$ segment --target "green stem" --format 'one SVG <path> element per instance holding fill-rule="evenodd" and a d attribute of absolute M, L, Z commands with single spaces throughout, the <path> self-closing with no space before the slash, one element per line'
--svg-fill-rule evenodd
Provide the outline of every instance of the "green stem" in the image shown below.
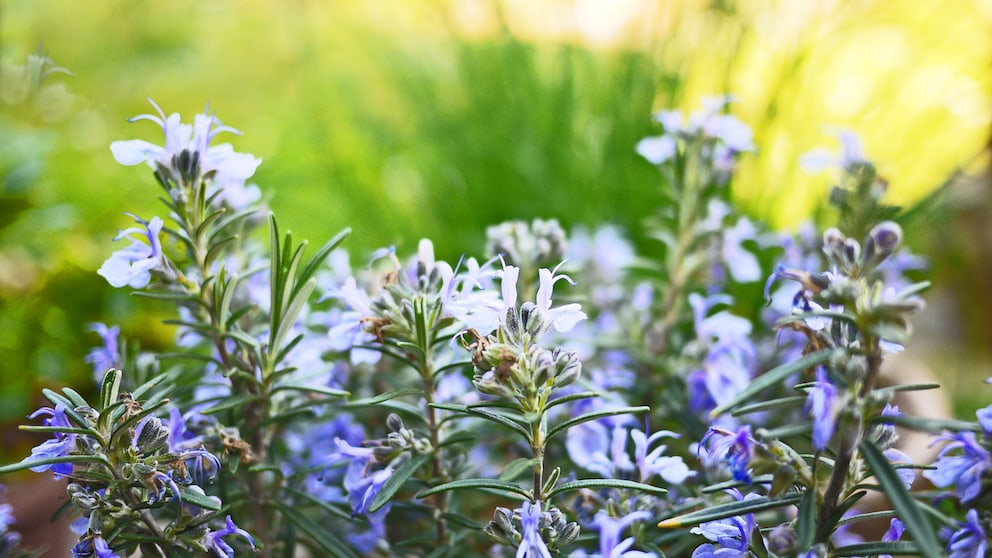
<path fill-rule="evenodd" d="M 858 446 L 866 431 L 863 412 L 859 412 L 857 416 L 853 417 L 854 424 L 840 424 L 841 436 L 833 470 L 825 491 L 817 519 L 818 523 L 816 541 L 826 543 L 833 531 L 834 523 L 832 519 L 838 508 L 847 484 L 850 466 Z M 864 336 L 867 355 L 867 372 L 858 392 L 858 399 L 863 401 L 873 390 L 879 374 L 882 360 L 878 336 Z"/>

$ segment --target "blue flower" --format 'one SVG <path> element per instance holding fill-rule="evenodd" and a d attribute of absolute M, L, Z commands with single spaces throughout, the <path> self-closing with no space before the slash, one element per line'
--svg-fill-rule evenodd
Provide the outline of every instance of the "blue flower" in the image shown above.
<path fill-rule="evenodd" d="M 656 554 L 629 550 L 635 541 L 632 536 L 621 541 L 620 538 L 622 531 L 635 522 L 650 520 L 650 513 L 646 511 L 636 511 L 618 519 L 612 518 L 606 511 L 599 511 L 592 522 L 599 529 L 599 549 L 601 558 L 654 558 Z"/>
<path fill-rule="evenodd" d="M 843 403 L 836 387 L 830 382 L 825 368 L 821 366 L 816 368 L 816 379 L 813 386 L 808 393 L 804 411 L 811 416 L 813 423 L 813 445 L 818 451 L 824 449 L 833 436 Z"/>
<path fill-rule="evenodd" d="M 345 440 L 334 438 L 338 450 L 327 458 L 328 463 L 349 461 L 343 483 L 353 510 L 352 516 L 364 515 L 370 523 L 370 532 L 349 536 L 347 540 L 364 552 L 372 551 L 377 541 L 385 536 L 385 520 L 391 508 L 391 502 L 374 512 L 370 512 L 369 507 L 381 490 L 384 484 L 395 472 L 391 465 L 373 472 L 376 461 L 373 449 L 353 446 Z"/>
<path fill-rule="evenodd" d="M 104 344 L 91 350 L 89 354 L 85 357 L 85 361 L 92 364 L 95 377 L 99 382 L 107 371 L 112 368 L 118 368 L 121 364 L 121 357 L 118 350 L 118 338 L 120 331 L 118 326 L 107 327 L 104 323 L 95 322 L 88 324 L 88 329 L 97 333 Z"/>
<path fill-rule="evenodd" d="M 131 241 L 131 245 L 114 253 L 103 264 L 97 273 L 107 279 L 109 284 L 118 288 L 126 285 L 134 288 L 143 288 L 149 284 L 152 271 L 164 271 L 166 268 L 159 237 L 164 224 L 161 218 L 155 216 L 149 223 L 134 215 L 128 214 L 143 226 L 130 228 L 120 232 L 113 240 L 117 241 L 126 238 Z"/>
<path fill-rule="evenodd" d="M 97 534 L 82 538 L 71 550 L 74 558 L 121 558 L 115 554 L 101 535 Z"/>
<path fill-rule="evenodd" d="M 519 510 L 521 520 L 522 534 L 521 541 L 515 556 L 517 558 L 552 558 L 549 550 L 546 544 L 538 532 L 541 518 L 541 502 L 531 503 L 525 500 Z"/>
<path fill-rule="evenodd" d="M 716 468 L 724 464 L 728 467 L 734 479 L 741 482 L 749 483 L 753 480 L 748 470 L 754 453 L 754 441 L 751 435 L 751 425 L 744 425 L 734 432 L 711 427 L 700 443 L 698 450 L 701 454 L 704 463 L 707 467 Z M 711 439 L 715 439 L 707 452 L 705 448 L 705 443 Z"/>
<path fill-rule="evenodd" d="M 899 519 L 895 517 L 891 519 L 889 528 L 887 530 L 883 535 L 881 539 L 884 542 L 892 542 L 900 540 L 905 532 L 905 526 Z M 887 554 L 878 556 L 881 558 L 892 558 L 892 556 Z"/>
<path fill-rule="evenodd" d="M 935 442 L 947 441 L 934 464 L 935 469 L 924 471 L 923 475 L 939 488 L 946 488 L 954 486 L 954 490 L 962 502 L 967 502 L 976 498 L 982 492 L 982 476 L 992 468 L 992 455 L 978 443 L 974 432 L 959 432 L 940 435 Z"/>
<path fill-rule="evenodd" d="M 991 405 L 983 409 L 979 409 L 976 413 L 979 423 L 986 437 L 992 437 L 992 405 Z"/>
<path fill-rule="evenodd" d="M 753 514 L 745 514 L 745 515 L 704 523 L 690 530 L 691 533 L 703 536 L 714 544 L 708 543 L 702 544 L 693 551 L 692 558 L 745 558 L 751 556 L 749 548 L 752 535 L 757 527 L 757 523 Z M 746 497 L 742 497 L 740 492 L 732 489 L 730 493 L 738 500 L 746 500 L 760 497 L 756 494 L 750 494 Z"/>
<path fill-rule="evenodd" d="M 31 457 L 26 458 L 23 462 L 70 455 L 76 448 L 76 434 L 60 432 L 55 432 L 53 438 L 44 442 L 32 449 Z M 32 419 L 44 415 L 51 416 L 43 421 L 45 426 L 69 428 L 74 427 L 68 421 L 64 407 L 60 402 L 55 408 L 43 407 L 31 414 L 28 418 Z M 49 464 L 36 465 L 29 468 L 35 472 L 42 472 L 51 468 L 57 479 L 71 474 L 73 469 L 72 463 L 55 463 Z"/>
<path fill-rule="evenodd" d="M 203 542 L 208 549 L 213 551 L 221 558 L 233 558 L 235 555 L 234 549 L 222 538 L 229 535 L 237 535 L 247 540 L 254 551 L 255 547 L 253 537 L 245 530 L 237 527 L 229 514 L 226 518 L 226 523 L 225 527 L 217 531 L 209 531 L 205 534 Z"/>
<path fill-rule="evenodd" d="M 975 509 L 970 509 L 966 515 L 965 521 L 960 524 L 960 528 L 949 537 L 946 549 L 948 558 L 985 558 L 988 547 L 988 538 L 979 520 L 978 513 Z"/>

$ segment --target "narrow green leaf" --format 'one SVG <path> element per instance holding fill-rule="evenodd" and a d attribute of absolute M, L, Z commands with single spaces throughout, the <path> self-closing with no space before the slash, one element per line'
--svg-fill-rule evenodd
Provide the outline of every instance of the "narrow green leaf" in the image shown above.
<path fill-rule="evenodd" d="M 890 518 L 896 515 L 893 510 L 883 510 L 883 511 L 859 513 L 842 517 L 837 523 L 838 526 L 864 521 L 881 518 Z"/>
<path fill-rule="evenodd" d="M 222 254 L 227 245 L 236 241 L 240 237 L 236 234 L 232 234 L 221 239 L 213 242 L 204 258 L 204 263 L 208 266 L 214 262 L 218 256 Z"/>
<path fill-rule="evenodd" d="M 872 542 L 855 544 L 841 547 L 831 551 L 830 556 L 835 557 L 848 557 L 867 556 L 890 555 L 911 555 L 915 556 L 924 555 L 916 543 L 911 541 L 893 541 L 891 542 Z"/>
<path fill-rule="evenodd" d="M 109 468 L 109 464 L 103 459 L 97 456 L 89 455 L 68 455 L 37 459 L 30 459 L 0 467 L 0 474 L 4 474 L 13 472 L 38 466 L 65 463 L 99 463 Z"/>
<path fill-rule="evenodd" d="M 424 424 L 427 424 L 428 418 L 422 409 L 406 402 L 393 399 L 379 403 L 378 406 L 379 406 L 385 409 L 396 411 L 401 414 L 410 419 L 416 420 Z"/>
<path fill-rule="evenodd" d="M 235 274 L 234 274 L 223 283 L 222 295 L 220 298 L 221 301 L 217 315 L 218 322 L 226 328 L 230 320 L 230 310 L 234 295 L 237 290 L 237 285 L 241 279 Z"/>
<path fill-rule="evenodd" d="M 316 272 L 319 267 L 335 248 L 339 245 L 351 234 L 351 228 L 345 228 L 324 244 L 307 264 L 300 273 L 298 277 L 299 282 L 307 281 Z"/>
<path fill-rule="evenodd" d="M 374 513 L 383 507 L 391 500 L 393 496 L 412 475 L 416 473 L 418 469 L 430 460 L 430 455 L 426 454 L 418 454 L 408 460 L 399 467 L 395 469 L 393 473 L 385 482 L 379 492 L 375 497 L 369 507 L 369 512 Z"/>
<path fill-rule="evenodd" d="M 593 391 L 587 391 L 583 392 L 575 393 L 556 398 L 546 405 L 545 409 L 550 409 L 558 405 L 574 401 L 583 399 L 600 397 L 600 393 Z"/>
<path fill-rule="evenodd" d="M 574 491 L 584 489 L 629 489 L 648 494 L 661 495 L 667 494 L 667 489 L 655 486 L 633 481 L 618 479 L 582 479 L 584 480 L 571 481 L 562 483 L 548 491 L 546 495 L 546 499 L 550 499 L 555 496 Z"/>
<path fill-rule="evenodd" d="M 896 294 L 896 300 L 904 299 L 923 291 L 929 288 L 931 285 L 931 281 L 923 281 L 908 286 Z"/>
<path fill-rule="evenodd" d="M 306 393 L 312 393 L 335 397 L 346 397 L 350 395 L 349 392 L 322 386 L 313 386 L 298 384 L 280 384 L 273 389 L 272 394 L 281 391 L 298 391 Z"/>
<path fill-rule="evenodd" d="M 962 431 L 981 432 L 981 426 L 976 422 L 971 422 L 952 419 L 944 419 L 899 415 L 890 415 L 888 416 L 880 416 L 872 418 L 871 422 L 876 423 L 892 424 L 920 431 L 935 433 L 941 432 L 945 430 L 956 431 Z"/>
<path fill-rule="evenodd" d="M 352 401 L 341 406 L 344 408 L 352 408 L 372 406 L 388 400 L 403 396 L 414 395 L 423 397 L 423 390 L 416 388 L 403 388 L 398 390 L 380 394 L 376 396 Z"/>
<path fill-rule="evenodd" d="M 115 368 L 110 368 L 105 374 L 102 382 L 99 405 L 101 411 L 118 402 L 119 391 L 122 378 L 122 371 Z"/>
<path fill-rule="evenodd" d="M 285 505 L 279 502 L 272 502 L 273 506 L 279 510 L 283 517 L 292 522 L 329 556 L 336 558 L 360 558 L 357 554 L 343 541 L 333 534 L 332 531 L 317 523 L 313 519 L 291 507 Z"/>
<path fill-rule="evenodd" d="M 75 407 L 90 407 L 90 405 L 78 392 L 73 389 L 69 387 L 64 387 L 62 391 L 69 400 L 73 403 Z"/>
<path fill-rule="evenodd" d="M 260 399 L 260 395 L 239 395 L 241 396 L 228 397 L 222 402 L 202 411 L 203 414 L 215 414 L 227 410 L 237 408 Z"/>
<path fill-rule="evenodd" d="M 792 493 L 777 499 L 770 499 L 766 496 L 747 500 L 737 501 L 709 507 L 682 515 L 666 519 L 657 524 L 661 528 L 675 528 L 687 526 L 695 526 L 701 523 L 752 513 L 775 509 L 797 504 L 802 496 L 797 493 Z"/>
<path fill-rule="evenodd" d="M 484 526 L 471 519 L 456 513 L 448 513 L 442 514 L 442 517 L 458 525 L 472 530 L 481 531 Z"/>
<path fill-rule="evenodd" d="M 731 410 L 731 414 L 736 417 L 757 412 L 760 412 L 782 408 L 794 407 L 803 405 L 807 398 L 804 394 L 797 396 L 792 396 L 763 401 L 737 407 Z"/>
<path fill-rule="evenodd" d="M 218 222 L 210 236 L 209 243 L 213 243 L 213 239 L 220 234 L 231 225 L 258 212 L 256 209 L 246 209 L 229 214 L 223 219 Z"/>
<path fill-rule="evenodd" d="M 325 501 L 315 497 L 307 492 L 285 485 L 282 489 L 294 495 L 340 519 L 352 522 L 356 521 L 350 511 L 350 505 L 348 511 L 336 507 Z"/>
<path fill-rule="evenodd" d="M 891 391 L 895 392 L 910 391 L 919 391 L 939 389 L 942 385 L 938 383 L 917 383 L 913 384 L 903 384 L 891 386 L 887 386 L 878 391 Z"/>
<path fill-rule="evenodd" d="M 499 480 L 509 482 L 513 481 L 525 472 L 531 470 L 539 461 L 534 458 L 525 458 L 521 457 L 512 461 L 504 467 L 498 478 Z"/>
<path fill-rule="evenodd" d="M 84 428 L 49 426 L 20 425 L 18 429 L 22 431 L 44 433 L 61 433 L 83 435 L 99 438 L 98 432 L 92 429 Z"/>
<path fill-rule="evenodd" d="M 465 412 L 469 409 L 488 408 L 498 408 L 511 409 L 515 410 L 519 409 L 519 404 L 512 401 L 500 399 L 495 399 L 491 400 L 485 400 L 472 403 L 464 406 Z"/>
<path fill-rule="evenodd" d="M 290 332 L 295 324 L 296 320 L 316 286 L 316 279 L 312 278 L 307 281 L 291 299 L 285 312 L 279 321 L 279 325 L 278 332 L 273 336 L 269 351 L 278 351 L 281 347 L 286 335 Z"/>
<path fill-rule="evenodd" d="M 827 361 L 833 351 L 829 349 L 812 353 L 794 361 L 789 362 L 772 369 L 752 380 L 746 388 L 729 400 L 718 406 L 710 413 L 710 417 L 716 417 L 746 401 L 758 395 L 766 389 L 780 383 L 792 374 Z"/>
<path fill-rule="evenodd" d="M 220 511 L 222 508 L 221 504 L 217 501 L 201 493 L 191 490 L 187 487 L 181 485 L 180 490 L 180 495 L 183 503 L 195 505 L 200 508 L 212 511 Z"/>
<path fill-rule="evenodd" d="M 531 492 L 513 483 L 494 479 L 477 478 L 475 479 L 461 479 L 439 485 L 428 489 L 419 493 L 416 497 L 420 499 L 439 493 L 452 490 L 471 489 L 486 489 L 517 494 L 528 499 L 531 497 Z"/>
<path fill-rule="evenodd" d="M 132 291 L 130 295 L 138 297 L 151 299 L 202 305 L 204 303 L 197 298 L 185 293 L 164 291 Z"/>
<path fill-rule="evenodd" d="M 816 529 L 816 525 L 817 493 L 816 489 L 807 489 L 803 494 L 799 506 L 799 512 L 797 526 L 797 544 L 796 548 L 801 551 L 807 551 L 812 547 L 815 541 Z"/>
<path fill-rule="evenodd" d="M 278 226 L 274 214 L 269 212 L 270 234 L 270 311 L 274 319 L 277 319 L 282 307 L 281 295 L 282 293 L 281 284 L 282 274 L 280 273 L 282 264 L 281 257 Z"/>
<path fill-rule="evenodd" d="M 750 485 L 771 484 L 774 480 L 774 474 L 753 476 L 750 483 L 736 480 L 729 480 L 708 485 L 702 488 L 701 492 L 705 494 L 720 492 L 733 488 L 738 488 Z"/>
<path fill-rule="evenodd" d="M 89 422 L 75 411 L 76 405 L 62 394 L 47 388 L 42 388 L 42 394 L 55 406 L 62 405 L 68 418 L 69 418 L 78 426 L 85 428 L 89 428 Z"/>
<path fill-rule="evenodd" d="M 898 514 L 900 519 L 919 548 L 920 554 L 929 558 L 939 558 L 942 554 L 942 547 L 936 539 L 935 532 L 930 523 L 924 516 L 917 503 L 906 488 L 898 474 L 878 447 L 868 440 L 863 440 L 859 447 L 865 461 L 878 480 L 881 487 Z"/>
<path fill-rule="evenodd" d="M 778 427 L 771 429 L 761 429 L 756 435 L 762 440 L 778 440 L 798 436 L 809 435 L 812 429 L 812 423 L 803 421 Z"/>
<path fill-rule="evenodd" d="M 224 337 L 226 337 L 239 342 L 245 346 L 254 349 L 258 348 L 261 344 L 260 341 L 240 329 L 232 329 L 223 333 Z"/>
<path fill-rule="evenodd" d="M 609 409 L 587 413 L 558 424 L 551 428 L 547 434 L 547 438 L 549 439 L 559 432 L 567 431 L 567 429 L 582 423 L 610 416 L 626 414 L 632 414 L 649 412 L 651 407 L 643 406 L 636 407 L 626 407 L 614 409 Z"/>
<path fill-rule="evenodd" d="M 465 409 L 468 413 L 504 426 L 519 433 L 529 441 L 531 440 L 531 434 L 529 430 L 519 422 L 524 419 L 485 409 Z"/>

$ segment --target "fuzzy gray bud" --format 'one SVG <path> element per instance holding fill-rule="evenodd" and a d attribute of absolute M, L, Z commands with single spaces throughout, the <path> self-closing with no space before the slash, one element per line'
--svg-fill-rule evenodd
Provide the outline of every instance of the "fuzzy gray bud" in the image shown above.
<path fill-rule="evenodd" d="M 136 445 L 141 452 L 146 454 L 151 453 L 163 446 L 168 439 L 169 433 L 168 428 L 163 425 L 160 419 L 153 417 L 149 417 L 144 422 L 137 436 Z"/>
<path fill-rule="evenodd" d="M 404 424 L 401 418 L 395 413 L 390 413 L 387 417 L 386 422 L 387 426 L 391 432 L 401 432 L 404 428 Z"/>
<path fill-rule="evenodd" d="M 768 535 L 768 549 L 776 555 L 783 556 L 788 554 L 795 550 L 795 546 L 798 538 L 794 529 L 786 524 L 781 524 L 770 531 Z"/>
<path fill-rule="evenodd" d="M 540 339 L 550 328 L 552 324 L 547 319 L 542 309 L 531 302 L 526 302 L 521 305 L 520 312 L 520 316 L 522 329 L 530 335 L 532 339 Z"/>
<path fill-rule="evenodd" d="M 582 364 L 574 352 L 559 349 L 555 349 L 553 354 L 555 361 L 556 370 L 555 375 L 555 387 L 557 388 L 566 386 L 574 382 L 581 375 Z"/>
<path fill-rule="evenodd" d="M 579 524 L 575 522 L 567 523 L 559 534 L 556 542 L 559 547 L 570 544 L 576 540 L 580 533 L 580 528 Z"/>
<path fill-rule="evenodd" d="M 890 221 L 885 221 L 874 226 L 869 232 L 865 242 L 863 265 L 865 269 L 873 269 L 884 261 L 895 252 L 902 243 L 903 235 L 901 228 L 897 223 Z"/>

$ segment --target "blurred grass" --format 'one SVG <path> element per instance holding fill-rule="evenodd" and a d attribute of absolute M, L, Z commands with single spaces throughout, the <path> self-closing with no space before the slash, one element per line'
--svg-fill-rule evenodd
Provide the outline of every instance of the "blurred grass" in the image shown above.
<path fill-rule="evenodd" d="M 566 224 L 614 222 L 634 231 L 658 204 L 656 171 L 632 153 L 637 140 L 656 131 L 648 118 L 653 108 L 697 108 L 699 96 L 735 92 L 734 113 L 754 126 L 761 153 L 746 159 L 734 193 L 750 214 L 792 227 L 822 201 L 831 176 L 806 176 L 797 167 L 797 155 L 818 145 L 834 146 L 829 131 L 850 126 L 863 134 L 866 150 L 891 181 L 891 200 L 908 203 L 921 198 L 982 149 L 990 133 L 992 10 L 987 2 L 949 1 L 790 2 L 766 0 L 739 2 L 440 0 L 416 3 L 225 0 L 210 2 L 75 2 L 8 0 L 0 6 L 0 55 L 16 63 L 39 46 L 76 75 L 52 77 L 72 91 L 41 121 L 8 113 L 4 153 L 37 153 L 39 141 L 47 147 L 29 185 L 14 193 L 4 182 L 0 250 L 0 419 L 24 416 L 39 385 L 86 382 L 90 374 L 81 358 L 96 341 L 81 325 L 98 320 L 123 324 L 124 334 L 154 348 L 171 334 L 123 293 L 113 292 L 93 272 L 113 248 L 109 239 L 128 222 L 125 209 L 147 217 L 161 211 L 148 169 L 120 167 L 110 157 L 109 142 L 134 137 L 157 141 L 159 132 L 148 122 L 128 124 L 125 118 L 150 111 L 146 96 L 188 119 L 208 102 L 223 122 L 246 132 L 234 146 L 265 159 L 256 176 L 284 228 L 318 243 L 348 225 L 355 231 L 347 243 L 358 261 L 372 248 L 393 244 L 410 251 L 421 236 L 433 237 L 440 257 L 455 259 L 463 252 L 478 253 L 486 226 L 509 218 L 557 217 Z"/>

